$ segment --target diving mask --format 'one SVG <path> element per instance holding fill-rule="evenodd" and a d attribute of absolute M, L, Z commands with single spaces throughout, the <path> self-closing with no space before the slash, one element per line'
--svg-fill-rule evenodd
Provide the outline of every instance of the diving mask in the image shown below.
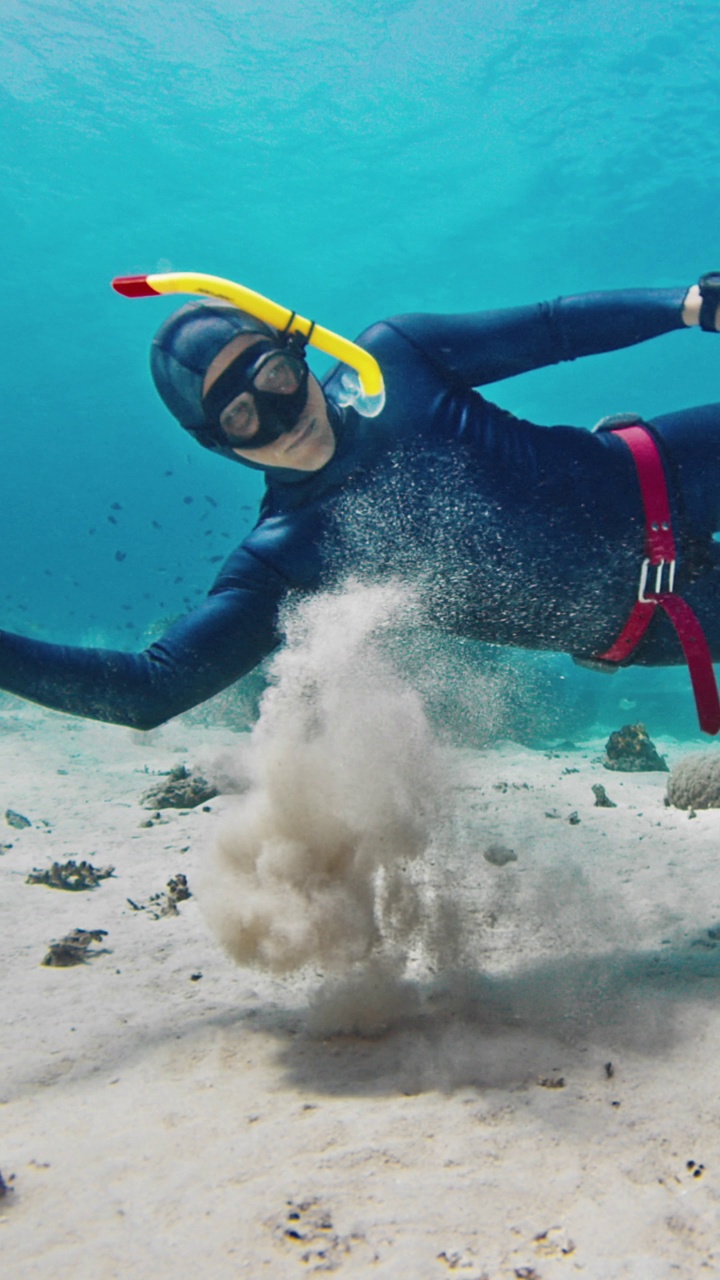
<path fill-rule="evenodd" d="M 281 346 L 262 337 L 235 358 L 213 383 L 202 399 L 206 426 L 219 444 L 250 450 L 261 448 L 294 429 L 307 403 L 309 373 L 299 342 Z"/>

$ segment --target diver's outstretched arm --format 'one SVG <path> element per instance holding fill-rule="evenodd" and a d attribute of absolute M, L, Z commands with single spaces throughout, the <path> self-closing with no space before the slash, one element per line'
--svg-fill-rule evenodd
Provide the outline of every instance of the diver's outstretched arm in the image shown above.
<path fill-rule="evenodd" d="M 275 628 L 276 602 L 260 599 L 253 590 L 233 589 L 210 596 L 198 609 L 172 625 L 161 639 L 139 654 L 52 644 L 0 631 L 0 688 L 53 709 L 83 717 L 148 730 L 215 695 L 257 665 L 279 642 Z"/>
<path fill-rule="evenodd" d="M 445 376 L 468 387 L 482 386 L 535 369 L 585 356 L 621 349 L 696 323 L 694 293 L 686 287 L 670 289 L 640 289 L 582 294 L 527 306 L 462 315 L 411 314 L 394 317 L 366 332 L 362 339 L 382 365 L 383 341 L 396 342 L 399 333 Z"/>

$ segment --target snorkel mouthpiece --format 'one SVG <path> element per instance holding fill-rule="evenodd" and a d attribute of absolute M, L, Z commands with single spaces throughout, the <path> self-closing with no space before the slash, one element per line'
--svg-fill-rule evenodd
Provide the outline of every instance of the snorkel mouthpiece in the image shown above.
<path fill-rule="evenodd" d="M 349 367 L 342 377 L 343 395 L 342 404 L 351 405 L 361 416 L 374 417 L 381 412 L 385 402 L 384 382 L 380 368 L 374 357 L 354 343 L 241 285 L 223 278 L 201 273 L 169 273 L 119 277 L 112 280 L 112 287 L 124 297 L 147 297 L 173 293 L 191 293 L 224 300 L 282 332 L 291 339 L 295 335 Z"/>
<path fill-rule="evenodd" d="M 365 394 L 358 370 L 354 368 L 346 368 L 341 375 L 339 389 L 335 396 L 336 402 L 342 407 L 351 406 L 359 414 L 364 417 L 373 418 L 379 415 L 385 404 L 385 396 L 384 387 L 375 395 Z"/>

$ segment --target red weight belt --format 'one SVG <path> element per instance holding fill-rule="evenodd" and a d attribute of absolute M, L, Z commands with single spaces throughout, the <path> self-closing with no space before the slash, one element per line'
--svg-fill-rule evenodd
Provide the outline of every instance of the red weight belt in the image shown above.
<path fill-rule="evenodd" d="M 701 730 L 714 735 L 720 731 L 720 701 L 709 648 L 699 620 L 687 602 L 673 592 L 676 554 L 667 489 L 662 463 L 655 441 L 646 427 L 639 423 L 612 430 L 630 449 L 635 463 L 645 511 L 645 557 L 641 569 L 638 598 L 621 633 L 609 649 L 596 657 L 601 661 L 618 663 L 627 659 L 643 637 L 657 608 L 663 608 L 678 635 L 689 670 Z M 648 579 L 655 579 L 649 590 Z M 668 583 L 663 590 L 664 575 Z"/>

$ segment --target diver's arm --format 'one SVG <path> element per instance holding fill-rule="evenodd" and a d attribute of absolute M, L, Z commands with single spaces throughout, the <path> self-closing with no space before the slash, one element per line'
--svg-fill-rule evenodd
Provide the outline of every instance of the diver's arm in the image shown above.
<path fill-rule="evenodd" d="M 590 293 L 527 306 L 462 315 L 413 314 L 393 317 L 382 326 L 405 338 L 443 376 L 469 387 L 481 386 L 539 368 L 585 356 L 624 348 L 684 327 L 684 307 L 689 290 L 683 289 L 641 289 Z M 382 336 L 378 332 L 378 342 L 367 344 L 382 364 Z"/>
<path fill-rule="evenodd" d="M 279 642 L 275 627 L 279 597 L 252 588 L 236 586 L 209 596 L 200 607 L 171 626 L 161 639 L 139 654 L 52 644 L 0 631 L 0 688 L 53 709 L 78 716 L 149 730 L 217 693 L 254 668 Z"/>

